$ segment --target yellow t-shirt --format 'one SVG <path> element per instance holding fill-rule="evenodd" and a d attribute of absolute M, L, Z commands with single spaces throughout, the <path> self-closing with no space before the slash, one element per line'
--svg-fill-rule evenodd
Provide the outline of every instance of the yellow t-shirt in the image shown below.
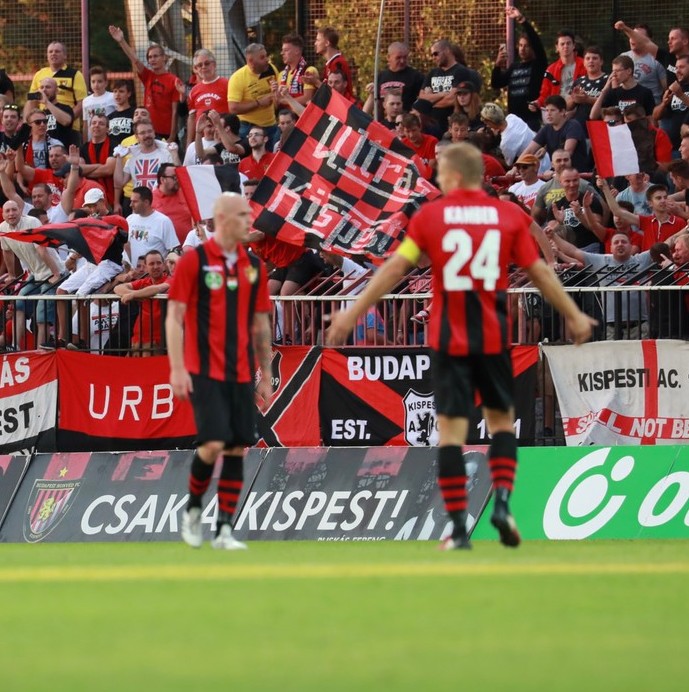
<path fill-rule="evenodd" d="M 296 74 L 296 70 L 292 70 L 287 73 L 285 83 L 290 88 Z M 317 69 L 313 66 L 309 66 L 304 70 L 303 74 L 313 75 L 318 78 L 319 76 Z M 315 86 L 311 84 L 306 83 L 302 83 L 302 93 L 315 90 Z"/>
<path fill-rule="evenodd" d="M 68 106 L 74 108 L 78 102 L 83 100 L 87 96 L 88 92 L 83 74 L 78 70 L 65 65 L 57 72 L 49 67 L 42 68 L 35 73 L 32 80 L 29 91 L 34 92 L 39 91 L 40 83 L 43 79 L 50 78 L 54 78 L 58 85 L 57 94 L 57 102 Z M 75 118 L 72 125 L 72 130 L 81 131 L 81 118 Z"/>
<path fill-rule="evenodd" d="M 228 84 L 227 101 L 236 103 L 246 101 L 252 101 L 271 93 L 270 80 L 278 80 L 278 71 L 271 62 L 268 67 L 261 75 L 256 75 L 247 65 L 239 69 L 231 76 Z M 240 121 L 262 127 L 269 127 L 277 124 L 274 105 L 271 103 L 266 106 L 258 108 L 247 113 L 238 115 Z"/>

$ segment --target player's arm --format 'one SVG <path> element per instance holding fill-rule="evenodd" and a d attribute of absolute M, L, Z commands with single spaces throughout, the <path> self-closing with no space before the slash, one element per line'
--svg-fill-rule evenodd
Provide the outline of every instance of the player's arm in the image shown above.
<path fill-rule="evenodd" d="M 256 389 L 257 399 L 257 403 L 262 411 L 266 410 L 270 404 L 273 393 L 271 358 L 272 354 L 271 343 L 271 327 L 269 314 L 265 312 L 257 312 L 254 316 L 252 327 L 252 338 L 255 352 L 257 356 L 261 373 L 261 377 Z"/>
<path fill-rule="evenodd" d="M 393 288 L 417 262 L 420 255 L 420 251 L 417 245 L 409 238 L 405 238 L 395 254 L 386 261 L 377 271 L 353 304 L 346 311 L 334 313 L 330 327 L 327 332 L 326 341 L 328 345 L 336 345 L 344 343 L 356 324 L 358 318 L 365 314 L 369 308 L 377 303 L 379 299 Z"/>
<path fill-rule="evenodd" d="M 170 367 L 170 382 L 175 396 L 182 400 L 186 400 L 193 389 L 190 375 L 185 366 L 184 361 L 183 332 L 184 319 L 186 311 L 186 304 L 175 300 L 169 300 L 165 325 L 168 356 Z"/>
<path fill-rule="evenodd" d="M 598 322 L 581 311 L 573 300 L 564 290 L 553 270 L 540 259 L 525 269 L 529 278 L 540 291 L 543 296 L 564 318 L 575 343 L 580 344 L 590 340 L 592 333 L 592 329 Z"/>

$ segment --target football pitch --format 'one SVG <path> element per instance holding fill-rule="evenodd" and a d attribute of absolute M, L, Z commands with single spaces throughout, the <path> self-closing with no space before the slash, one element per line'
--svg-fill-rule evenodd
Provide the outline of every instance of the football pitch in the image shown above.
<path fill-rule="evenodd" d="M 206 545 L 198 551 L 173 543 L 0 545 L 0 691 L 37 690 L 185 690 L 499 690 L 685 690 L 687 685 L 689 543 L 682 541 L 527 542 L 517 550 L 504 549 L 496 542 L 476 541 L 472 552 L 441 553 L 429 542 L 329 543 L 252 543 L 246 552 L 217 552 Z"/>

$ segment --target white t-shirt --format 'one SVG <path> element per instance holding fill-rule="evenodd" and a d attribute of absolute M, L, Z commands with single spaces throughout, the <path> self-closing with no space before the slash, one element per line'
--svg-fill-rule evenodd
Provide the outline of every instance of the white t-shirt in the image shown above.
<path fill-rule="evenodd" d="M 156 147 L 156 149 L 149 153 L 139 152 L 129 158 L 124 165 L 123 170 L 131 176 L 134 187 L 141 186 L 145 186 L 152 190 L 156 186 L 157 182 L 156 176 L 160 165 L 164 163 L 173 163 L 170 152 L 165 148 Z"/>
<path fill-rule="evenodd" d="M 185 252 L 189 249 L 194 249 L 199 246 L 202 242 L 199 237 L 195 228 L 192 228 L 187 235 L 184 241 L 183 245 L 183 249 Z M 206 231 L 207 240 L 215 236 L 213 232 Z"/>
<path fill-rule="evenodd" d="M 138 214 L 131 214 L 127 219 L 129 230 L 129 240 L 131 252 L 131 259 L 135 266 L 139 257 L 144 255 L 151 250 L 158 250 L 164 258 L 167 252 L 180 244 L 171 220 L 160 212 L 154 211 L 149 215 L 145 217 Z"/>
<path fill-rule="evenodd" d="M 187 148 L 184 158 L 183 163 L 184 166 L 197 165 L 202 163 L 196 156 L 195 142 L 192 142 Z M 208 140 L 202 137 L 202 147 L 204 151 L 211 148 L 220 143 L 218 140 Z"/>
<path fill-rule="evenodd" d="M 99 97 L 92 93 L 83 99 L 83 113 L 84 119 L 87 124 L 87 130 L 88 142 L 91 138 L 90 128 L 89 128 L 91 116 L 98 111 L 103 112 L 106 116 L 115 111 L 116 107 L 112 93 L 107 91 Z"/>
<path fill-rule="evenodd" d="M 516 195 L 522 203 L 530 209 L 532 208 L 539 189 L 546 183 L 541 180 L 537 180 L 534 184 L 528 185 L 523 181 L 519 181 L 508 188 L 508 191 Z"/>

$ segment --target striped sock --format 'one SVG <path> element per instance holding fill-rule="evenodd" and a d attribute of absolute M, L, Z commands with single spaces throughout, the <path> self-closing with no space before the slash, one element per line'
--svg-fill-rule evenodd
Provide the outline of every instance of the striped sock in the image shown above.
<path fill-rule="evenodd" d="M 200 508 L 202 505 L 202 498 L 210 483 L 214 468 L 214 464 L 208 464 L 203 461 L 196 452 L 193 457 L 189 479 L 189 500 L 187 506 L 187 510 L 196 507 Z"/>
<path fill-rule="evenodd" d="M 495 490 L 504 489 L 511 493 L 513 490 L 515 479 L 517 463 L 517 441 L 514 433 L 508 432 L 499 432 L 493 435 L 490 447 L 489 454 L 489 464 L 493 485 Z"/>
<path fill-rule="evenodd" d="M 243 484 L 243 456 L 224 455 L 220 477 L 218 483 L 218 517 L 217 526 L 219 531 L 222 524 L 230 523 L 235 512 Z"/>
<path fill-rule="evenodd" d="M 467 481 L 466 471 L 462 448 L 461 446 L 444 446 L 439 448 L 438 455 L 438 481 L 445 508 L 447 513 L 457 528 L 461 525 L 463 530 L 466 519 L 466 513 L 468 504 L 466 487 Z"/>

